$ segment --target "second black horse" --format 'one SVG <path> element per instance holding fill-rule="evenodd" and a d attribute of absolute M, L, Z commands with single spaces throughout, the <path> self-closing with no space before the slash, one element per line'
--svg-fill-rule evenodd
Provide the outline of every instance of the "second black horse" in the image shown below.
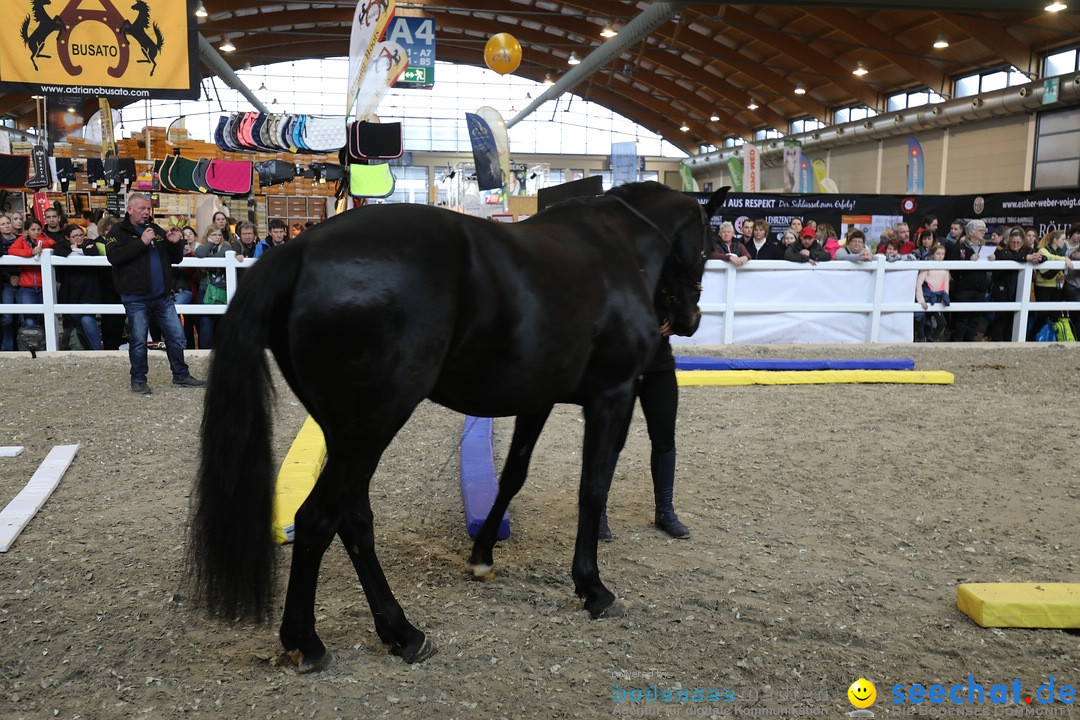
<path fill-rule="evenodd" d="M 575 587 L 593 618 L 622 611 L 600 579 L 596 558 L 599 516 L 609 487 L 605 465 L 633 398 L 633 382 L 654 351 L 664 321 L 678 334 L 690 335 L 698 328 L 700 284 L 710 245 L 706 221 L 722 200 L 722 190 L 704 208 L 694 199 L 655 182 L 620 186 L 599 197 L 563 202 L 517 224 L 501 224 L 422 205 L 371 205 L 336 216 L 267 254 L 246 274 L 217 333 L 205 401 L 200 470 L 194 491 L 189 556 L 199 595 L 211 611 L 229 618 L 266 619 L 271 605 L 275 563 L 270 531 L 273 496 L 270 413 L 271 381 L 265 348 L 269 347 L 292 390 L 324 431 L 328 458 L 315 487 L 295 517 L 295 540 L 280 639 L 304 672 L 322 668 L 330 656 L 315 630 L 314 601 L 321 560 L 336 533 L 342 539 L 367 597 L 379 637 L 408 662 L 421 661 L 436 652 L 432 643 L 408 621 L 385 578 L 375 550 L 368 484 L 388 444 L 424 398 L 473 416 L 518 416 L 492 513 L 475 541 L 468 565 L 476 577 L 491 578 L 498 521 L 524 481 L 533 447 L 555 402 L 582 405 L 585 427 L 576 542 L 572 570 Z M 240 437 L 212 430 L 222 426 L 245 428 Z"/>

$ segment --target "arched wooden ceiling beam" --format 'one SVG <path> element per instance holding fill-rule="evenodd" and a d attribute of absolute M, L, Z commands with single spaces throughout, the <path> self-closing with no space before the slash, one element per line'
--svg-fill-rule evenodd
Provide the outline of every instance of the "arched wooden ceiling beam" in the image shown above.
<path fill-rule="evenodd" d="M 809 68 L 814 68 L 815 72 L 832 77 L 832 82 L 863 104 L 871 108 L 877 108 L 878 95 L 872 88 L 862 81 L 852 79 L 851 68 L 844 68 L 831 59 L 814 50 L 804 43 L 779 30 L 765 24 L 753 16 L 743 12 L 732 5 L 724 6 L 724 18 L 739 24 L 739 31 L 770 43 L 778 52 Z"/>
<path fill-rule="evenodd" d="M 960 33 L 969 38 L 992 54 L 1000 54 L 1005 61 L 1019 69 L 1029 72 L 1032 58 L 1034 54 L 1031 46 L 1022 42 L 998 23 L 972 15 L 960 17 L 955 15 L 937 14 L 941 21 L 949 26 L 952 33 Z M 948 37 L 950 43 L 954 40 Z"/>
<path fill-rule="evenodd" d="M 891 35 L 846 9 L 815 8 L 806 11 L 807 15 L 815 17 L 848 36 L 868 50 L 877 54 L 912 77 L 914 81 L 935 91 L 942 91 L 946 78 L 946 73 L 934 65 L 911 52 L 904 50 L 905 39 L 902 34 L 898 38 Z M 897 48 L 898 51 L 892 51 L 888 48 Z"/>

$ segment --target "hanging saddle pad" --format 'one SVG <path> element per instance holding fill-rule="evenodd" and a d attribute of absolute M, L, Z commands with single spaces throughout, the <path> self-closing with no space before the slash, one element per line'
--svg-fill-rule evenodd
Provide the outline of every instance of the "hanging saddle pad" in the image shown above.
<path fill-rule="evenodd" d="M 226 127 L 226 141 L 233 146 L 233 152 L 249 152 L 242 142 L 239 136 L 240 126 L 244 116 L 242 113 L 234 113 L 230 118 L 230 120 Z"/>
<path fill-rule="evenodd" d="M 176 158 L 176 155 L 168 155 L 162 162 L 158 170 L 159 176 L 159 183 L 162 189 L 175 192 L 180 190 L 172 184 L 170 179 L 172 168 Z"/>
<path fill-rule="evenodd" d="M 246 149 L 254 151 L 259 149 L 251 137 L 251 130 L 257 116 L 256 112 L 248 112 L 242 114 L 241 118 L 238 124 L 237 135 L 241 146 Z"/>
<path fill-rule="evenodd" d="M 178 155 L 174 159 L 169 171 L 169 183 L 179 191 L 194 192 L 199 192 L 199 188 L 193 179 L 193 175 L 197 165 L 197 161 L 188 159 Z"/>
<path fill-rule="evenodd" d="M 355 197 L 380 198 L 386 197 L 393 193 L 395 185 L 395 179 L 387 163 L 373 165 L 365 165 L 353 164 L 349 165 L 350 185 L 350 194 Z"/>
<path fill-rule="evenodd" d="M 349 158 L 351 162 L 367 159 L 395 159 L 400 157 L 403 153 L 402 127 L 400 122 L 376 123 L 361 120 L 352 122 L 348 129 Z"/>
<path fill-rule="evenodd" d="M 314 162 L 302 173 L 303 177 L 312 179 L 319 178 L 323 179 L 328 182 L 336 182 L 342 179 L 343 174 L 340 166 L 335 164 L 320 162 Z"/>
<path fill-rule="evenodd" d="M 265 142 L 263 134 L 265 125 L 269 116 L 266 114 L 258 113 L 250 129 L 250 134 L 253 144 L 260 150 L 266 152 L 275 152 L 276 149 Z"/>
<path fill-rule="evenodd" d="M 337 152 L 340 148 L 346 144 L 346 126 L 343 118 L 332 116 L 324 116 L 308 115 L 306 119 L 303 139 L 305 144 L 312 152 L 319 153 Z"/>
<path fill-rule="evenodd" d="M 295 176 L 295 167 L 287 162 L 280 160 L 267 160 L 255 164 L 255 169 L 259 176 L 260 186 L 266 187 L 291 181 Z"/>
<path fill-rule="evenodd" d="M 283 150 L 280 146 L 278 138 L 278 125 L 280 121 L 280 115 L 270 113 L 260 127 L 260 140 L 263 145 L 271 149 L 271 151 L 276 152 Z"/>
<path fill-rule="evenodd" d="M 220 193 L 238 195 L 250 193 L 252 188 L 252 163 L 248 161 L 232 161 L 216 159 L 212 159 L 206 173 L 206 181 L 210 189 Z"/>
<path fill-rule="evenodd" d="M 0 188 L 23 188 L 28 179 L 30 158 L 26 155 L 0 154 Z"/>
<path fill-rule="evenodd" d="M 292 135 L 296 120 L 296 115 L 289 114 L 284 116 L 279 126 L 280 143 L 287 152 L 295 152 L 297 149 L 293 142 Z"/>
<path fill-rule="evenodd" d="M 214 141 L 217 146 L 224 151 L 228 152 L 232 152 L 232 146 L 226 143 L 225 134 L 225 130 L 229 120 L 229 116 L 223 115 L 220 116 L 214 132 Z"/>
<path fill-rule="evenodd" d="M 300 150 L 306 150 L 308 149 L 303 140 L 306 122 L 306 115 L 298 115 L 292 132 L 293 146 Z"/>
<path fill-rule="evenodd" d="M 209 188 L 206 182 L 206 173 L 209 167 L 210 159 L 206 158 L 201 158 L 197 163 L 192 175 L 192 179 L 198 191 L 202 193 L 208 192 Z"/>

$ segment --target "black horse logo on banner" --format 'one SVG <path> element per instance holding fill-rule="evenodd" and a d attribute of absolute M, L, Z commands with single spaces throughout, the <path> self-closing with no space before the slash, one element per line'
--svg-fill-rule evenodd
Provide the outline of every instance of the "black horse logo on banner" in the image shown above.
<path fill-rule="evenodd" d="M 123 24 L 120 28 L 120 34 L 128 36 L 140 46 L 144 59 L 136 61 L 140 63 L 149 63 L 151 67 L 150 76 L 152 77 L 156 68 L 156 59 L 164 44 L 163 36 L 156 22 L 151 24 L 149 7 L 144 0 L 136 0 L 131 9 L 138 11 L 134 22 L 125 19 Z M 149 31 L 152 27 L 154 39 L 151 39 Z"/>
<path fill-rule="evenodd" d="M 39 70 L 36 60 L 40 58 L 50 58 L 51 56 L 43 54 L 45 42 L 53 32 L 62 33 L 67 28 L 60 16 L 52 17 L 46 11 L 44 7 L 51 4 L 51 0 L 33 0 L 31 5 L 32 11 L 23 21 L 21 29 L 21 36 L 24 43 L 30 51 L 30 55 L 35 71 Z M 32 20 L 37 22 L 37 25 L 32 33 L 28 30 Z"/>

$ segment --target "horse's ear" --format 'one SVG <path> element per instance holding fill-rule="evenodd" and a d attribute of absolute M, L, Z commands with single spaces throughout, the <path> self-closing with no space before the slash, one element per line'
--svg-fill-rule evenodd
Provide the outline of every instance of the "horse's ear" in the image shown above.
<path fill-rule="evenodd" d="M 726 197 L 727 193 L 731 190 L 731 186 L 723 186 L 710 197 L 705 207 L 706 218 L 712 218 L 722 205 Z"/>

